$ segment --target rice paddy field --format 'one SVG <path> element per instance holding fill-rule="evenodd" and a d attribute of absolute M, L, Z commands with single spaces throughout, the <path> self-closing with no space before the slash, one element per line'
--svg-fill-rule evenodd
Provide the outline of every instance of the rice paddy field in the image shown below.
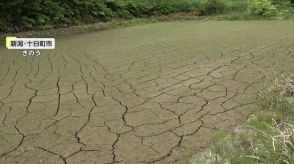
<path fill-rule="evenodd" d="M 20 51 L 0 48 L 0 163 L 74 163 L 125 163 L 129 164 L 152 163 L 180 163 L 184 159 L 205 149 L 209 145 L 211 135 L 217 131 L 232 128 L 256 109 L 255 101 L 256 93 L 274 78 L 275 74 L 289 74 L 294 71 L 294 21 L 188 21 L 186 22 L 164 22 L 96 32 L 80 35 L 62 36 L 56 37 L 56 50 L 42 50 L 40 56 L 22 56 Z"/>

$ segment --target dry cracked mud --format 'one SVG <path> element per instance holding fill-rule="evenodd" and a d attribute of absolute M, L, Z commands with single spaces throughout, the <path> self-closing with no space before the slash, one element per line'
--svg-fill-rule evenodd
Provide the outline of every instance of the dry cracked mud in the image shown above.
<path fill-rule="evenodd" d="M 0 163 L 47 163 L 51 164 L 66 163 L 72 164 L 91 163 L 125 163 L 129 164 L 152 163 L 171 163 L 178 162 L 206 147 L 210 141 L 210 136 L 217 130 L 230 128 L 256 109 L 254 103 L 257 92 L 263 88 L 265 81 L 272 79 L 274 73 L 280 74 L 293 71 L 294 51 L 294 21 L 192 21 L 190 22 L 175 22 L 151 24 L 79 35 L 58 37 L 56 50 L 47 50 L 37 57 L 23 57 L 19 51 L 0 49 Z"/>

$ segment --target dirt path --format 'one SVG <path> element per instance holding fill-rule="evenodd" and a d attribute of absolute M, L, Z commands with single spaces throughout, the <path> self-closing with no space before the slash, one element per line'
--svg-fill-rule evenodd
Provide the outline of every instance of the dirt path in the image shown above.
<path fill-rule="evenodd" d="M 57 49 L 53 51 L 43 51 L 40 57 L 22 57 L 19 51 L 9 51 L 0 48 L 0 163 L 47 163 L 51 164 L 66 163 L 126 163 L 130 164 L 149 163 L 166 163 L 175 162 L 201 150 L 209 143 L 209 137 L 218 129 L 229 128 L 253 111 L 256 92 L 263 87 L 265 80 L 276 72 L 293 71 L 294 51 L 294 22 L 281 21 L 205 22 L 193 22 L 159 23 L 74 36 L 57 38 Z"/>

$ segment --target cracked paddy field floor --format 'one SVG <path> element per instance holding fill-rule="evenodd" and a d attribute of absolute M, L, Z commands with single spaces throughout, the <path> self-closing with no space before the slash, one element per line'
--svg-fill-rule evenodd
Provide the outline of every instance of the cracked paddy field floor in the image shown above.
<path fill-rule="evenodd" d="M 265 81 L 273 79 L 273 74 L 290 73 L 294 68 L 294 21 L 192 21 L 188 22 L 167 22 L 103 31 L 80 35 L 58 37 L 55 51 L 43 51 L 40 57 L 24 57 L 17 51 L 0 48 L 0 163 L 46 163 L 50 164 L 67 163 L 72 164 L 89 163 L 125 163 L 129 164 L 150 163 L 171 163 L 178 162 L 208 146 L 212 134 L 218 130 L 231 128 L 257 108 L 254 103 L 257 92 L 264 87 Z"/>

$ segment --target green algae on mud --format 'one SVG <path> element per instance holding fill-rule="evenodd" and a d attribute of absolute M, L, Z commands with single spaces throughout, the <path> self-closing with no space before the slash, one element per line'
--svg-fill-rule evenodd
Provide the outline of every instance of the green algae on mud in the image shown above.
<path fill-rule="evenodd" d="M 111 163 L 115 162 L 130 163 L 166 163 L 178 161 L 205 148 L 210 141 L 210 136 L 217 130 L 230 128 L 250 114 L 255 108 L 255 98 L 257 91 L 263 87 L 265 82 L 271 79 L 274 73 L 286 73 L 293 70 L 293 57 L 294 31 L 294 21 L 190 21 L 186 22 L 166 22 L 136 26 L 76 35 L 58 36 L 55 50 L 42 51 L 40 57 L 24 57 L 17 51 L 0 48 L 0 132 L 0 162 L 13 163 L 24 161 L 35 163 L 41 160 L 50 163 Z"/>

